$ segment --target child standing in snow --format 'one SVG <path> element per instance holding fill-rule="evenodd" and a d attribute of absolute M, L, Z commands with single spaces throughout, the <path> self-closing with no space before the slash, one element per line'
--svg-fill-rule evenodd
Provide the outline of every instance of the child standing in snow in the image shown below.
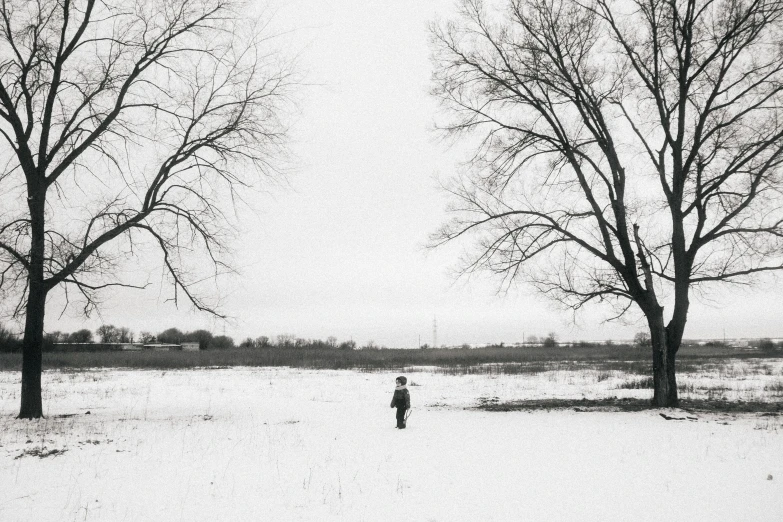
<path fill-rule="evenodd" d="M 396 419 L 398 429 L 405 429 L 406 425 L 405 420 L 405 414 L 406 410 L 410 409 L 410 397 L 409 392 L 406 387 L 407 382 L 407 378 L 403 376 L 396 377 L 395 385 L 396 383 L 394 394 L 391 403 L 391 408 L 397 408 Z"/>

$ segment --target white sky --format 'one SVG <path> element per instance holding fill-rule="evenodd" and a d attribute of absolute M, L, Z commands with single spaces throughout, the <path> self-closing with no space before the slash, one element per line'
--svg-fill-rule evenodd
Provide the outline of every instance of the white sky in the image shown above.
<path fill-rule="evenodd" d="M 288 189 L 277 189 L 253 202 L 259 215 L 244 220 L 241 238 L 234 246 L 241 277 L 222 282 L 223 310 L 233 318 L 227 323 L 167 302 L 171 288 L 109 294 L 100 315 L 87 320 L 72 316 L 61 317 L 55 302 L 47 310 L 46 331 L 91 328 L 107 323 L 155 333 L 172 326 L 185 330 L 204 328 L 233 336 L 237 342 L 248 336 L 291 334 L 307 338 L 353 339 L 361 345 L 371 340 L 389 347 L 413 347 L 433 341 L 433 318 L 438 318 L 438 344 L 517 342 L 526 336 L 556 331 L 562 339 L 628 339 L 644 325 L 602 324 L 602 310 L 588 310 L 573 324 L 570 316 L 523 286 L 506 295 L 497 296 L 498 282 L 483 278 L 456 281 L 453 275 L 461 245 L 433 252 L 424 249 L 428 236 L 444 221 L 446 201 L 436 179 L 450 175 L 467 152 L 464 146 L 448 147 L 432 130 L 438 107 L 428 93 L 430 70 L 427 23 L 439 16 L 446 19 L 453 11 L 453 0 L 274 0 L 271 7 L 279 30 L 296 29 L 289 37 L 291 50 L 301 49 L 300 66 L 311 86 L 301 89 L 291 148 L 297 162 Z M 694 299 L 685 337 L 740 337 L 783 336 L 782 283 L 769 281 L 751 290 L 732 288 L 713 295 L 710 305 Z"/>

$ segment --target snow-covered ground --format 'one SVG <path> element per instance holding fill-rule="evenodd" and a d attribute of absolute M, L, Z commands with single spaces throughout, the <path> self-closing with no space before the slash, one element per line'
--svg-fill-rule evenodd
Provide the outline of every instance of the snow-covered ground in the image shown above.
<path fill-rule="evenodd" d="M 407 373 L 414 408 L 407 431 L 395 430 L 394 411 L 389 408 L 395 374 L 348 371 L 311 371 L 281 368 L 244 368 L 177 371 L 126 371 L 46 372 L 44 376 L 46 419 L 31 422 L 14 420 L 19 404 L 19 373 L 0 372 L 0 517 L 1 521 L 140 520 L 160 521 L 299 520 L 389 521 L 646 520 L 730 521 L 783 520 L 783 416 L 686 414 L 696 420 L 666 421 L 655 411 L 632 413 L 556 411 L 494 413 L 472 409 L 481 399 L 507 400 L 552 397 L 647 397 L 651 391 L 617 388 L 633 378 L 616 372 L 545 372 L 534 375 L 448 376 L 426 371 Z M 753 363 L 741 362 L 679 379 L 693 386 L 684 395 L 701 396 L 710 385 L 728 398 L 780 400 L 773 390 L 783 381 L 781 362 L 752 368 Z"/>

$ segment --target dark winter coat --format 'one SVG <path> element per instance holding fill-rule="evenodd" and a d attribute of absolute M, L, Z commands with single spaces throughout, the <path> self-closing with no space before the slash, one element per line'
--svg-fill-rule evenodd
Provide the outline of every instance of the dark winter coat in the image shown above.
<path fill-rule="evenodd" d="M 396 407 L 399 408 L 410 409 L 410 395 L 408 389 L 403 387 L 402 389 L 395 389 L 393 397 L 391 403 L 392 408 Z"/>

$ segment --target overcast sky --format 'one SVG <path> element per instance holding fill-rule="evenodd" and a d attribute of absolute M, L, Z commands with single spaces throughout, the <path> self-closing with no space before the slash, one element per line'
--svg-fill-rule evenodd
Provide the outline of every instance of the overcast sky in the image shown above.
<path fill-rule="evenodd" d="M 107 295 L 101 314 L 86 321 L 70 314 L 61 317 L 55 302 L 47 310 L 46 331 L 91 328 L 107 323 L 155 333 L 172 326 L 187 330 L 203 328 L 241 338 L 290 334 L 301 337 L 351 339 L 362 345 L 370 341 L 390 347 L 411 347 L 433 342 L 433 319 L 437 319 L 438 344 L 517 342 L 528 336 L 557 332 L 562 339 L 628 339 L 644 324 L 601 323 L 608 315 L 599 309 L 588 310 L 575 319 L 523 286 L 498 296 L 498 281 L 483 277 L 456 280 L 453 273 L 462 244 L 431 252 L 424 248 L 428 237 L 445 219 L 446 200 L 436 180 L 448 177 L 467 154 L 465 146 L 448 147 L 432 129 L 438 108 L 429 94 L 430 69 L 427 24 L 438 17 L 447 19 L 454 10 L 452 0 L 276 0 L 271 3 L 277 31 L 294 30 L 285 39 L 290 52 L 300 51 L 299 65 L 309 84 L 299 90 L 299 109 L 293 121 L 291 149 L 296 162 L 287 188 L 277 188 L 251 202 L 258 215 L 244 218 L 234 260 L 241 276 L 222 281 L 223 310 L 232 317 L 226 322 L 165 301 L 172 293 L 169 287 Z M 783 336 L 783 283 L 769 279 L 753 289 L 730 288 L 694 301 L 686 333 L 689 338 Z"/>

